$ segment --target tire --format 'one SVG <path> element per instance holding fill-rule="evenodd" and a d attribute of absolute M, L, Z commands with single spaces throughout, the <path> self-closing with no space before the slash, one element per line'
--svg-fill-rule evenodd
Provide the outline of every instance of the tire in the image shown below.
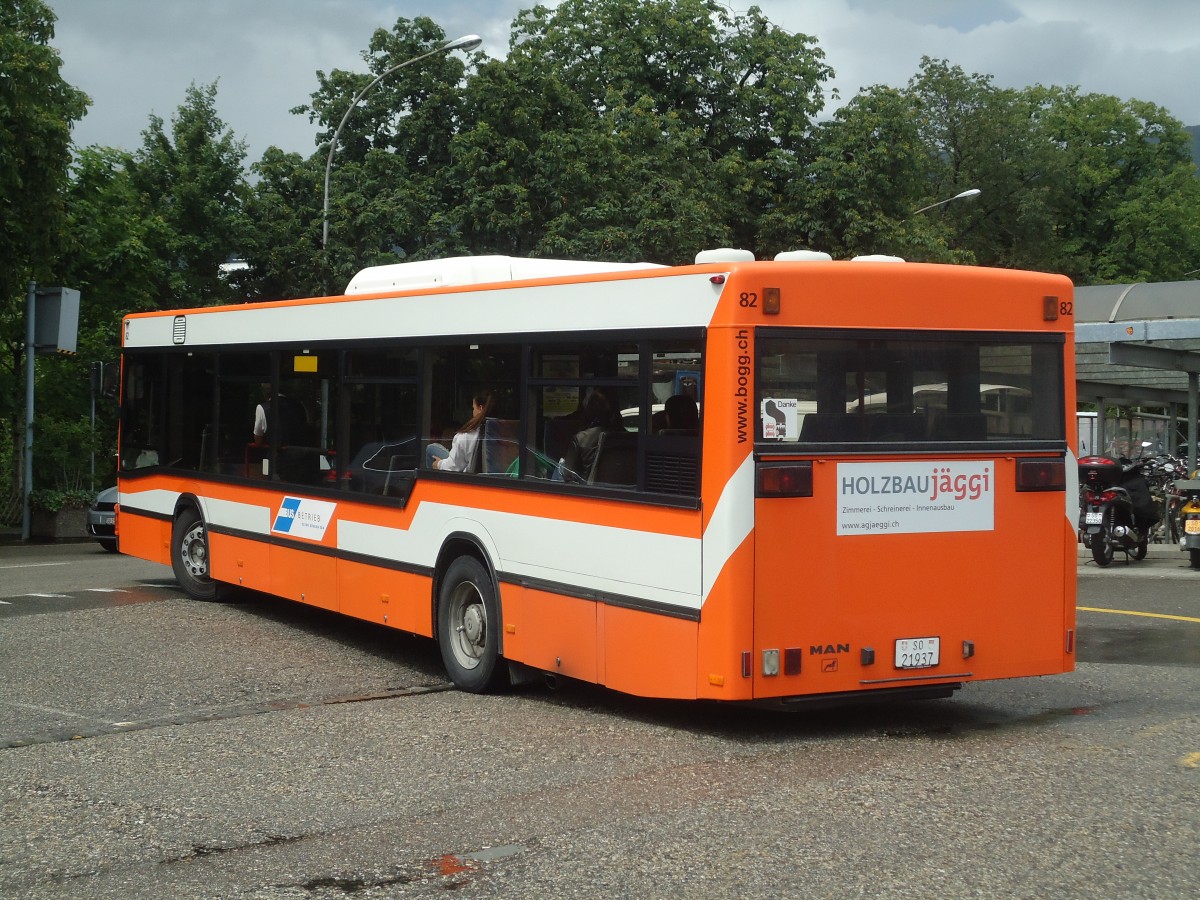
<path fill-rule="evenodd" d="M 198 600 L 214 600 L 217 594 L 217 584 L 210 576 L 207 531 L 202 519 L 195 509 L 190 507 L 183 510 L 175 520 L 172 530 L 171 552 L 173 570 L 180 585 L 189 596 Z"/>
<path fill-rule="evenodd" d="M 119 553 L 118 540 L 114 538 L 110 539 L 100 540 L 98 542 L 107 553 Z"/>
<path fill-rule="evenodd" d="M 1107 567 L 1113 560 L 1114 552 L 1109 542 L 1109 538 L 1107 530 L 1105 530 L 1092 536 L 1092 544 L 1091 549 L 1093 557 L 1097 565 L 1101 567 Z"/>
<path fill-rule="evenodd" d="M 1200 569 L 1200 549 L 1194 548 L 1189 549 L 1190 563 L 1192 569 Z"/>
<path fill-rule="evenodd" d="M 447 673 L 456 687 L 467 692 L 482 693 L 499 689 L 508 683 L 508 670 L 499 653 L 499 611 L 496 589 L 485 566 L 474 557 L 463 556 L 454 560 L 446 571 L 439 591 L 437 625 L 438 644 Z"/>

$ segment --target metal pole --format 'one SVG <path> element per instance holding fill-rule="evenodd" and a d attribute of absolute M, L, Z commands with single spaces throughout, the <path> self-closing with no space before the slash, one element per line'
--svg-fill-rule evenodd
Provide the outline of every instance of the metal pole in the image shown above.
<path fill-rule="evenodd" d="M 96 486 L 95 457 L 94 441 L 95 443 L 95 427 L 96 397 L 98 386 L 95 379 L 90 379 L 89 383 L 91 387 L 90 408 L 90 434 L 93 444 L 90 454 L 90 489 L 95 492 Z M 100 371 L 99 382 L 102 383 L 103 362 L 100 362 Z"/>
<path fill-rule="evenodd" d="M 26 404 L 24 451 L 24 478 L 22 532 L 22 541 L 28 541 L 31 536 L 31 512 L 30 499 L 33 488 L 33 434 L 34 410 L 35 334 L 36 282 L 31 280 L 28 285 L 25 353 L 26 385 Z"/>
<path fill-rule="evenodd" d="M 1188 372 L 1188 448 L 1187 473 L 1189 477 L 1197 468 L 1198 450 L 1197 446 L 1198 430 L 1198 409 L 1200 409 L 1200 373 L 1194 372 Z"/>

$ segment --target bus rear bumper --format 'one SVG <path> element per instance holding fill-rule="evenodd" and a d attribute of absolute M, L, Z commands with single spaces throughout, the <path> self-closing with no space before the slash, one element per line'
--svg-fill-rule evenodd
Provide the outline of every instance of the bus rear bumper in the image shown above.
<path fill-rule="evenodd" d="M 941 699 L 949 697 L 963 686 L 962 682 L 925 685 L 908 685 L 900 687 L 882 688 L 811 695 L 786 696 L 743 701 L 738 704 L 753 708 L 783 711 L 801 711 L 868 704 L 878 704 L 899 701 Z"/>

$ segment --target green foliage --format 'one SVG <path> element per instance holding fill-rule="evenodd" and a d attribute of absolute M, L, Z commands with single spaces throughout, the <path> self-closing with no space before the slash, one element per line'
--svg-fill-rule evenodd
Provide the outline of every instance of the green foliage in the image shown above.
<path fill-rule="evenodd" d="M 53 38 L 55 15 L 41 0 L 7 0 L 0 10 L 0 200 L 4 209 L 0 225 L 0 309 L 11 315 L 7 305 L 24 297 L 24 285 L 31 277 L 39 278 L 46 273 L 43 264 L 56 245 L 62 229 L 61 191 L 68 173 L 71 124 L 84 116 L 89 99 L 60 78 L 61 58 L 48 42 Z"/>
<path fill-rule="evenodd" d="M 39 414 L 35 418 L 34 461 L 35 490 L 50 486 L 61 491 L 92 490 L 90 471 L 92 454 L 96 452 L 100 479 L 107 480 L 109 473 L 104 468 L 111 469 L 100 456 L 106 445 L 105 435 L 99 432 L 93 434 L 89 419 L 85 417 L 74 418 L 64 414 Z"/>
<path fill-rule="evenodd" d="M 95 498 L 95 492 L 79 489 L 66 490 L 54 489 L 38 489 L 30 492 L 30 508 L 52 513 L 67 509 L 85 509 L 89 507 Z"/>
<path fill-rule="evenodd" d="M 169 135 L 162 119 L 152 115 L 148 129 L 143 134 L 143 145 L 126 164 L 129 180 L 146 220 L 140 234 L 156 264 L 152 286 L 159 308 L 195 307 L 236 300 L 235 290 L 221 278 L 219 266 L 240 250 L 246 235 L 242 207 L 248 193 L 242 167 L 245 156 L 245 143 L 236 139 L 216 114 L 216 83 L 202 88 L 192 85 L 172 121 Z"/>
<path fill-rule="evenodd" d="M 23 405 L 22 372 L 26 286 L 31 279 L 44 283 L 54 273 L 49 264 L 61 242 L 64 214 L 62 198 L 70 157 L 70 128 L 85 113 L 89 98 L 62 80 L 60 55 L 49 45 L 54 33 L 55 15 L 41 0 L 7 0 L 0 8 L 0 207 L 4 208 L 0 220 L 0 414 L 12 443 L 0 457 L 18 458 L 18 418 Z M 13 466 L 4 470 L 8 484 L 19 487 L 18 470 Z"/>

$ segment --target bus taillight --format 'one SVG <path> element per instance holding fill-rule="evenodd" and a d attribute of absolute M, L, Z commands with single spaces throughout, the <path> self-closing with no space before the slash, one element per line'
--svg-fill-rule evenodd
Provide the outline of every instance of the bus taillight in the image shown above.
<path fill-rule="evenodd" d="M 785 463 L 761 463 L 758 468 L 756 497 L 812 497 L 813 477 L 811 462 L 787 462 Z"/>
<path fill-rule="evenodd" d="M 1039 459 L 1032 458 L 1017 460 L 1016 487 L 1017 491 L 1064 491 L 1066 486 L 1065 461 L 1061 458 Z"/>

